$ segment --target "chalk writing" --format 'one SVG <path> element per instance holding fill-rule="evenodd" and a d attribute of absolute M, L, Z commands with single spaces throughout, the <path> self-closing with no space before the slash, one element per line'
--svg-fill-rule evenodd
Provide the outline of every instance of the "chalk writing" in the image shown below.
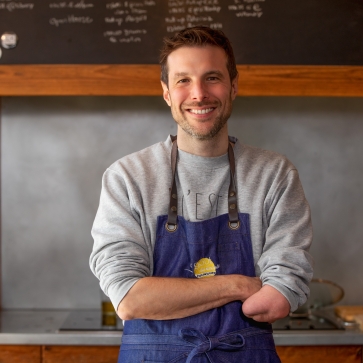
<path fill-rule="evenodd" d="M 111 31 L 109 30 L 104 32 L 103 35 L 112 43 L 138 43 L 142 41 L 141 35 L 143 35 L 147 34 L 147 30 L 145 29 L 121 29 L 119 30 Z"/>
<path fill-rule="evenodd" d="M 208 6 L 215 5 L 219 5 L 219 0 L 169 0 L 168 2 L 168 6 L 171 7 L 190 6 L 203 6 L 207 5 Z"/>
<path fill-rule="evenodd" d="M 189 13 L 186 17 L 187 21 L 190 22 L 197 22 L 201 23 L 204 22 L 209 22 L 213 21 L 213 18 L 210 16 L 199 16 L 189 15 Z"/>
<path fill-rule="evenodd" d="M 147 20 L 147 15 L 136 16 L 128 15 L 127 15 L 125 19 L 125 22 L 137 23 L 142 22 Z"/>
<path fill-rule="evenodd" d="M 233 4 L 228 5 L 228 10 L 234 12 L 236 17 L 240 18 L 244 17 L 255 18 L 259 18 L 263 15 L 263 11 L 261 5 L 258 3 L 265 2 L 265 0 L 234 0 Z"/>
<path fill-rule="evenodd" d="M 167 26 L 166 28 L 167 32 L 173 33 L 176 32 L 180 31 L 186 28 L 186 26 L 182 25 L 178 25 L 174 26 Z"/>
<path fill-rule="evenodd" d="M 177 14 L 179 13 L 184 14 L 186 10 L 186 8 L 182 7 L 178 7 L 176 8 L 177 7 L 169 9 L 169 13 L 172 14 Z"/>
<path fill-rule="evenodd" d="M 66 2 L 65 1 L 59 2 L 54 2 L 49 4 L 49 7 L 52 9 L 62 9 L 66 8 L 75 9 L 84 9 L 93 8 L 94 6 L 95 5 L 91 3 L 87 3 L 83 0 L 76 2 L 72 1 Z"/>
<path fill-rule="evenodd" d="M 134 37 L 132 36 L 128 38 L 119 38 L 118 42 L 121 43 L 137 43 L 141 42 L 141 38 L 139 37 Z"/>
<path fill-rule="evenodd" d="M 166 23 L 179 23 L 184 24 L 186 20 L 185 17 L 179 18 L 177 18 L 173 16 L 174 17 L 166 17 L 165 20 Z"/>
<path fill-rule="evenodd" d="M 170 16 L 165 17 L 166 32 L 173 33 L 182 30 L 187 27 L 191 27 L 197 25 L 206 25 L 216 29 L 223 29 L 223 24 L 214 18 L 220 12 L 222 8 L 219 3 L 219 0 L 168 0 L 168 12 Z"/>
<path fill-rule="evenodd" d="M 105 23 L 111 25 L 119 27 L 118 30 L 110 29 L 103 32 L 103 36 L 108 39 L 112 43 L 116 44 L 123 43 L 140 43 L 147 34 L 147 30 L 144 28 L 138 28 L 132 29 L 133 26 L 138 26 L 138 24 L 147 23 L 149 18 L 148 13 L 149 9 L 156 6 L 156 1 L 152 0 L 129 0 L 127 1 L 112 1 L 105 4 L 105 8 L 111 15 L 104 18 Z"/>
<path fill-rule="evenodd" d="M 207 12 L 214 12 L 219 13 L 221 9 L 221 7 L 219 6 L 203 6 L 199 7 L 189 7 L 187 12 L 197 14 Z"/>
<path fill-rule="evenodd" d="M 11 1 L 12 2 L 0 2 L 0 10 L 6 10 L 10 12 L 12 12 L 18 10 L 33 10 L 34 8 L 34 3 L 27 3 Z"/>
<path fill-rule="evenodd" d="M 119 18 L 115 17 L 106 17 L 105 20 L 106 23 L 111 24 L 115 24 L 115 23 L 119 26 L 121 26 L 124 21 L 124 18 L 120 17 Z"/>
<path fill-rule="evenodd" d="M 123 35 L 127 36 L 134 35 L 138 35 L 147 34 L 147 30 L 145 29 L 124 29 L 122 30 L 110 31 L 106 31 L 103 33 L 104 37 L 109 37 L 114 36 L 112 37 Z"/>
<path fill-rule="evenodd" d="M 217 0 L 186 0 L 185 3 L 187 5 L 193 5 L 197 6 L 208 5 L 218 5 L 219 3 L 219 1 Z"/>
<path fill-rule="evenodd" d="M 91 17 L 85 16 L 76 16 L 72 14 L 66 17 L 58 19 L 57 18 L 53 18 L 49 19 L 50 26 L 51 25 L 58 27 L 61 25 L 68 24 L 89 24 L 93 22 L 93 20 Z"/>

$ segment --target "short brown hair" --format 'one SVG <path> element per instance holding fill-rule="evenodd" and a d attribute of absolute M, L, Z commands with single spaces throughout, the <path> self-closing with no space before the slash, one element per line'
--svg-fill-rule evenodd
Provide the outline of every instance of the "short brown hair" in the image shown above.
<path fill-rule="evenodd" d="M 236 66 L 235 58 L 231 44 L 229 40 L 222 31 L 212 29 L 206 26 L 194 26 L 196 27 L 187 28 L 177 33 L 171 37 L 165 37 L 163 40 L 163 47 L 161 50 L 160 58 L 161 72 L 161 80 L 168 86 L 168 73 L 167 60 L 169 55 L 174 51 L 183 46 L 200 46 L 198 47 L 209 45 L 220 47 L 225 51 L 227 58 L 227 67 L 231 81 L 237 76 L 238 72 Z"/>

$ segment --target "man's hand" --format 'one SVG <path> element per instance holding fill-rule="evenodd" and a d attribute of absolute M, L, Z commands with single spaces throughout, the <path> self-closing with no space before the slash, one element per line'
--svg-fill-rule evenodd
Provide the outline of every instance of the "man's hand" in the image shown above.
<path fill-rule="evenodd" d="M 275 321 L 288 315 L 290 310 L 290 305 L 286 298 L 279 291 L 272 287 L 268 285 L 264 285 L 260 290 L 246 299 L 242 306 L 242 310 L 245 315 L 250 318 L 256 321 L 261 322 L 267 322 L 271 323 Z"/>

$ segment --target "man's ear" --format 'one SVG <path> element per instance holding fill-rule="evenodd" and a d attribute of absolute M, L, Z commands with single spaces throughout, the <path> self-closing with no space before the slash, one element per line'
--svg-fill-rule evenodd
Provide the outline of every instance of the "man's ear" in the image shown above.
<path fill-rule="evenodd" d="M 238 93 L 238 86 L 239 74 L 237 74 L 235 78 L 232 81 L 232 87 L 231 94 L 232 100 L 234 100 Z"/>
<path fill-rule="evenodd" d="M 162 80 L 161 83 L 163 90 L 163 97 L 166 102 L 169 106 L 171 106 L 170 95 L 168 87 Z"/>

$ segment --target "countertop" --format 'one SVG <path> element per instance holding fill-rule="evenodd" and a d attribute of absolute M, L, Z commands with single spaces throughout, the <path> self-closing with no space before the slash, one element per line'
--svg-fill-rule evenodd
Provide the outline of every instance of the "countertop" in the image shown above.
<path fill-rule="evenodd" d="M 122 331 L 103 330 L 85 331 L 61 331 L 59 330 L 71 313 L 77 313 L 77 311 L 72 310 L 4 310 L 0 312 L 0 345 L 79 345 L 119 346 L 121 341 Z M 300 331 L 296 330 L 284 331 L 285 330 L 274 331 L 274 338 L 277 346 L 327 345 L 363 345 L 363 332 L 356 330 L 310 330 Z M 81 310 L 83 314 L 88 311 Z"/>

